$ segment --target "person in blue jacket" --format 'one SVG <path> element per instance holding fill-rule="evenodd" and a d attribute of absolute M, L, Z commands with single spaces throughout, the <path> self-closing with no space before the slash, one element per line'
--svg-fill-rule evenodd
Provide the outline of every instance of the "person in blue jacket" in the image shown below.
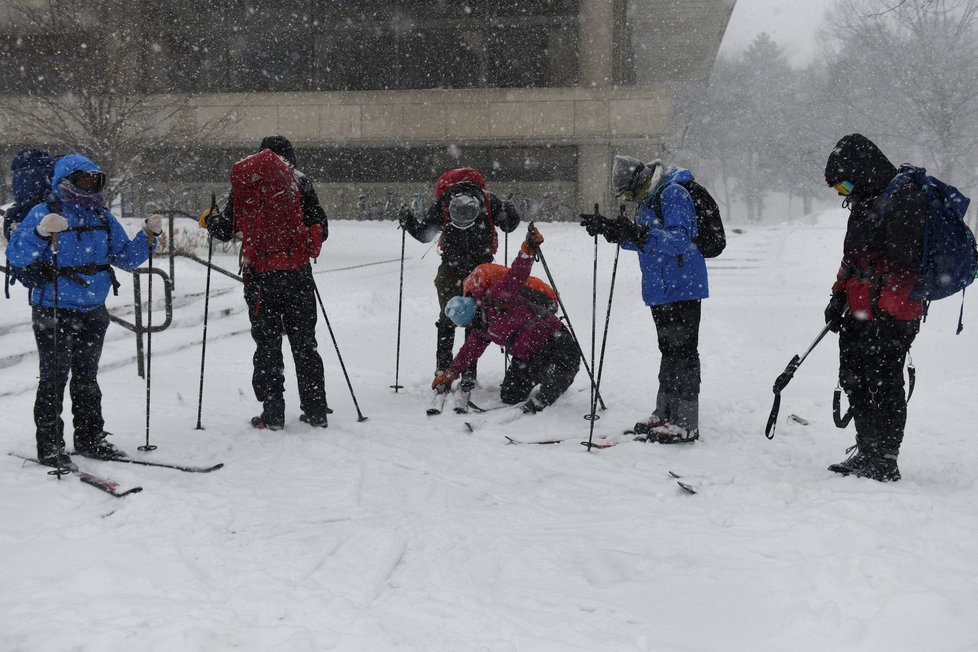
<path fill-rule="evenodd" d="M 698 339 L 702 300 L 709 296 L 706 263 L 694 241 L 698 233 L 693 199 L 683 185 L 694 178 L 690 171 L 680 167 L 667 168 L 659 159 L 646 164 L 633 157 L 615 156 L 612 170 L 612 185 L 617 199 L 638 203 L 634 222 L 623 215 L 612 221 L 598 215 L 584 216 L 581 223 L 591 235 L 603 234 L 608 242 L 619 243 L 623 249 L 637 251 L 642 275 L 642 298 L 650 308 L 657 332 L 658 346 L 661 355 L 655 409 L 648 419 L 635 424 L 634 431 L 660 443 L 689 443 L 699 438 L 699 394 L 701 378 Z"/>
<path fill-rule="evenodd" d="M 79 154 L 69 154 L 56 161 L 51 184 L 53 199 L 33 207 L 11 236 L 5 252 L 9 265 L 32 268 L 42 280 L 31 289 L 32 323 L 38 349 L 40 373 L 34 408 L 38 460 L 53 467 L 72 468 L 72 462 L 65 449 L 62 413 L 64 390 L 70 376 L 75 453 L 107 460 L 126 456 L 106 439 L 97 372 L 109 316 L 104 303 L 114 279 L 110 265 L 131 271 L 148 258 L 151 238 L 162 233 L 162 218 L 156 214 L 146 219 L 142 230 L 131 240 L 119 222 L 105 206 L 104 188 L 106 177 L 94 162 Z"/>

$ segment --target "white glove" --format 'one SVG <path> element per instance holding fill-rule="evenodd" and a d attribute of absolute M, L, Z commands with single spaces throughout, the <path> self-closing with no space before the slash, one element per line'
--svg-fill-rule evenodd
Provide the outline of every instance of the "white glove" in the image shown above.
<path fill-rule="evenodd" d="M 154 213 L 145 220 L 143 229 L 146 233 L 148 237 L 159 237 L 162 233 L 162 216 Z"/>
<path fill-rule="evenodd" d="M 49 213 L 41 219 L 36 229 L 38 235 L 44 238 L 49 238 L 51 234 L 63 232 L 68 229 L 68 222 L 62 215 L 55 213 Z"/>

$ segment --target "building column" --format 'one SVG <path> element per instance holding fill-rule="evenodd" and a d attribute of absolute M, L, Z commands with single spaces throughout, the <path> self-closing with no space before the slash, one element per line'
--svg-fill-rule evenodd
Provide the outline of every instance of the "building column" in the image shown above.
<path fill-rule="evenodd" d="M 598 203 L 602 214 L 608 217 L 614 217 L 616 209 L 612 206 L 613 199 L 610 187 L 610 169 L 613 157 L 612 146 L 608 144 L 587 144 L 578 146 L 577 195 L 577 206 L 580 213 L 591 213 L 595 203 Z"/>
<path fill-rule="evenodd" d="M 580 86 L 586 88 L 611 86 L 613 82 L 613 40 L 615 12 L 614 7 L 615 3 L 611 0 L 582 0 L 579 16 L 579 40 Z"/>

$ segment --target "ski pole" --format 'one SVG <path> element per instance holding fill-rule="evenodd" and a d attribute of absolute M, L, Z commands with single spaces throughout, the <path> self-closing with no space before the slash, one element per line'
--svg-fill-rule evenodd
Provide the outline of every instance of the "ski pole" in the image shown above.
<path fill-rule="evenodd" d="M 152 303 L 153 297 L 153 278 L 154 260 L 153 253 L 155 236 L 149 235 L 148 240 L 148 268 L 150 272 L 148 276 L 147 305 L 146 350 L 146 418 L 145 433 L 146 443 L 137 449 L 145 452 L 156 450 L 157 446 L 150 444 L 151 369 L 152 353 L 152 319 L 153 307 Z"/>
<path fill-rule="evenodd" d="M 53 357 L 55 368 L 55 383 L 57 391 L 62 392 L 60 376 L 60 371 L 57 367 L 59 358 L 59 312 L 58 233 L 51 232 L 52 262 L 54 274 L 53 284 L 54 288 L 53 305 L 53 335 L 52 339 Z M 57 466 L 55 470 L 47 472 L 50 475 L 54 475 L 59 479 L 70 472 L 62 463 L 62 454 L 64 450 L 63 433 L 58 442 Z M 52 424 L 57 426 L 60 416 L 57 411 L 58 401 L 51 401 Z"/>
<path fill-rule="evenodd" d="M 784 370 L 775 381 L 773 386 L 774 398 L 773 406 L 766 425 L 765 432 L 765 436 L 769 439 L 773 439 L 775 432 L 777 418 L 780 407 L 781 395 L 782 391 L 790 381 L 797 370 L 811 352 L 830 330 L 831 324 L 826 322 L 826 325 L 805 352 L 800 356 L 795 354 Z"/>
<path fill-rule="evenodd" d="M 339 349 L 337 341 L 325 310 L 324 304 L 317 286 L 313 278 L 313 283 L 315 294 L 326 324 L 336 352 L 342 371 L 351 394 L 352 399 L 358 415 L 358 423 L 367 420 L 360 410 L 353 388 Z"/>
<path fill-rule="evenodd" d="M 596 321 L 597 285 L 598 263 L 598 236 L 596 233 L 593 238 L 593 261 L 592 284 L 592 314 L 591 361 L 591 367 L 595 368 Z M 591 402 L 594 403 L 594 391 L 592 387 L 591 395 Z M 595 214 L 599 213 L 598 206 L 599 205 L 595 204 Z"/>
<path fill-rule="evenodd" d="M 616 251 L 613 266 L 609 292 L 608 304 L 599 360 L 597 372 L 597 381 L 595 387 L 595 393 L 600 386 L 602 378 L 612 305 L 616 281 L 616 277 L 621 247 L 620 249 L 620 242 L 616 247 Z M 591 410 L 589 415 L 590 427 L 589 437 L 586 450 L 590 451 L 592 446 L 594 430 L 594 421 L 601 417 L 596 414 L 596 401 L 592 397 Z"/>
<path fill-rule="evenodd" d="M 202 339 L 201 359 L 198 402 L 198 406 L 196 430 L 203 430 L 201 419 L 202 419 L 202 400 L 204 384 L 205 362 L 207 335 L 209 304 L 209 295 L 211 280 L 211 271 L 213 247 L 213 238 L 208 229 L 208 247 L 207 268 L 205 286 L 205 296 Z M 212 193 L 211 213 L 216 212 L 217 206 L 215 193 Z"/>
<path fill-rule="evenodd" d="M 589 376 L 592 387 L 596 394 L 602 410 L 606 409 L 604 402 L 597 390 L 594 377 L 589 366 L 585 355 L 571 323 L 567 312 L 552 276 L 541 247 L 537 246 L 537 257 L 543 266 L 549 282 L 555 293 L 560 308 L 569 331 L 574 340 L 584 367 Z M 528 225 L 528 232 L 532 231 L 535 223 L 531 222 Z"/>
<path fill-rule="evenodd" d="M 404 271 L 405 253 L 406 229 L 402 229 L 400 267 L 399 294 L 398 307 L 397 332 L 396 345 L 395 372 L 395 380 L 394 384 L 390 386 L 397 393 L 403 386 L 399 385 L 399 363 L 401 348 L 402 311 L 403 301 Z"/>

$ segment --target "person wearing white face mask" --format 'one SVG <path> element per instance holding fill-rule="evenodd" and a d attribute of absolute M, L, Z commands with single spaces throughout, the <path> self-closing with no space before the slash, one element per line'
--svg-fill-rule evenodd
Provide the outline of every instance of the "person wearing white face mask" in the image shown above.
<path fill-rule="evenodd" d="M 451 298 L 462 293 L 462 281 L 480 264 L 492 262 L 498 246 L 497 228 L 506 233 L 514 231 L 522 219 L 512 202 L 501 200 L 487 189 L 483 174 L 472 168 L 457 168 L 444 173 L 436 183 L 435 200 L 419 221 L 407 206 L 402 207 L 399 215 L 400 227 L 420 242 L 429 242 L 438 236 L 442 260 L 434 281 L 439 301 L 439 315 L 436 323 L 437 333 L 435 377 L 444 372 L 452 362 L 456 325 L 444 314 L 445 306 Z M 463 375 L 459 386 L 465 398 L 475 385 L 477 371 L 474 363 Z"/>

